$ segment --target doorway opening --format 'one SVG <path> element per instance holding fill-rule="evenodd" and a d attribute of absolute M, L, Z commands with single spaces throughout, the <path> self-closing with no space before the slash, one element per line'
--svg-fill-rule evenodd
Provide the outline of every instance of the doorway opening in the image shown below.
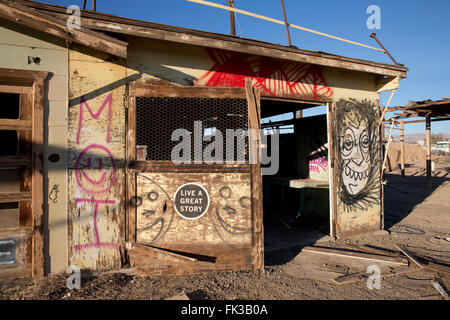
<path fill-rule="evenodd" d="M 267 154 L 271 155 L 278 147 L 279 159 L 279 169 L 275 175 L 263 175 L 263 190 L 264 240 L 265 253 L 282 250 L 313 243 L 320 238 L 330 234 L 330 200 L 329 188 L 330 184 L 327 119 L 327 106 L 322 103 L 316 103 L 285 100 L 261 99 L 261 127 L 266 135 L 270 135 L 279 130 L 279 141 L 278 146 L 273 145 L 272 139 L 266 139 L 267 143 L 260 148 L 267 148 Z"/>

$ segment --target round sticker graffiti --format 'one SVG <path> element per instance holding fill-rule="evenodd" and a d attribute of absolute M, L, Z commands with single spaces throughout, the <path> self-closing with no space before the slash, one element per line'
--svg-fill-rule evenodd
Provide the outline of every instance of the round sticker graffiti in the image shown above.
<path fill-rule="evenodd" d="M 201 186 L 197 184 L 193 183 L 187 183 L 178 188 L 174 196 L 174 207 L 176 211 L 182 218 L 191 220 L 200 218 L 202 216 L 206 213 L 209 207 L 210 202 L 209 195 L 205 189 Z"/>

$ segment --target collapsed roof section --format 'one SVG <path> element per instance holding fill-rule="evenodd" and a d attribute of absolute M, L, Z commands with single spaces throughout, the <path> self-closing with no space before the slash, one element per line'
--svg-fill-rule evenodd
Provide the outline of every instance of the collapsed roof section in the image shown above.
<path fill-rule="evenodd" d="M 399 107 L 393 107 L 389 108 L 389 111 L 402 111 L 393 113 L 395 116 L 391 119 L 399 120 L 408 118 L 419 117 L 427 117 L 434 118 L 431 120 L 436 120 L 440 119 L 445 120 L 450 120 L 450 98 L 444 98 L 441 100 L 435 101 L 431 100 L 419 101 L 415 102 L 413 101 L 409 101 L 408 105 Z"/>

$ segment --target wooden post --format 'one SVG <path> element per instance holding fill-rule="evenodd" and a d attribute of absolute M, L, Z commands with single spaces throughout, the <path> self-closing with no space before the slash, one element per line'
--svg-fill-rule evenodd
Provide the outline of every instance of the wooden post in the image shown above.
<path fill-rule="evenodd" d="M 281 0 L 282 9 L 284 18 L 284 22 L 286 30 L 289 46 L 291 46 L 291 41 L 290 37 L 289 28 L 288 24 L 285 10 L 284 2 L 285 1 Z"/>
<path fill-rule="evenodd" d="M 96 0 L 91 0 L 93 1 L 92 4 L 92 10 L 95 11 L 96 11 Z"/>
<path fill-rule="evenodd" d="M 404 134 L 404 120 L 401 120 L 400 123 L 400 133 L 401 151 L 401 176 L 404 177 L 405 175 L 405 153 Z"/>
<path fill-rule="evenodd" d="M 427 187 L 431 188 L 431 123 L 430 118 L 428 115 L 426 118 L 426 169 Z"/>
<path fill-rule="evenodd" d="M 86 4 L 87 0 L 84 0 L 83 3 L 83 9 L 86 9 Z"/>
<path fill-rule="evenodd" d="M 298 110 L 295 116 L 295 118 L 297 118 L 298 119 L 303 117 L 303 110 Z"/>
<path fill-rule="evenodd" d="M 230 18 L 230 34 L 234 36 L 236 35 L 235 30 L 235 19 L 234 12 L 232 11 L 229 12 Z M 229 7 L 232 8 L 234 7 L 234 0 L 229 0 Z"/>

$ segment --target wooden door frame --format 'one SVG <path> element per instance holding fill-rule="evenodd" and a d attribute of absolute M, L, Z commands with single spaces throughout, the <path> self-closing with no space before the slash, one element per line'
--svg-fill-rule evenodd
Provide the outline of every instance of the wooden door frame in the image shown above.
<path fill-rule="evenodd" d="M 126 151 L 126 219 L 127 223 L 126 230 L 126 247 L 130 248 L 136 241 L 136 207 L 133 200 L 136 196 L 136 185 L 135 181 L 136 167 L 143 166 L 150 171 L 153 165 L 162 166 L 169 172 L 177 167 L 184 169 L 195 168 L 196 172 L 207 166 L 209 171 L 216 165 L 197 165 L 193 164 L 187 165 L 176 165 L 169 161 L 147 161 L 140 163 L 136 163 L 136 97 L 150 97 L 165 98 L 169 97 L 186 98 L 230 98 L 247 99 L 250 108 L 257 110 L 249 115 L 248 128 L 260 129 L 260 88 L 251 88 L 251 81 L 246 81 L 246 88 L 232 87 L 218 87 L 186 86 L 142 84 L 132 84 L 128 86 L 127 108 Z M 259 158 L 259 147 L 256 165 L 249 165 L 251 180 L 251 192 L 255 200 L 252 204 L 252 270 L 262 269 L 264 265 L 263 217 L 262 206 L 262 183 Z M 242 165 L 226 165 L 227 169 L 233 172 L 240 172 Z M 259 135 L 258 137 L 257 145 L 259 146 Z M 217 167 L 224 167 L 224 164 Z"/>
<path fill-rule="evenodd" d="M 20 110 L 20 115 L 18 120 L 0 120 L 0 129 L 13 130 L 31 132 L 31 141 L 26 142 L 31 144 L 31 151 L 29 157 L 3 157 L 0 161 L 2 165 L 10 165 L 15 161 L 29 169 L 23 170 L 31 173 L 31 175 L 24 174 L 21 179 L 22 188 L 25 184 L 25 191 L 19 193 L 13 197 L 9 197 L 4 194 L 0 194 L 0 199 L 12 201 L 31 201 L 31 205 L 27 206 L 26 211 L 29 213 L 24 215 L 23 208 L 20 208 L 19 227 L 16 231 L 25 231 L 31 235 L 31 257 L 29 262 L 31 263 L 31 276 L 36 279 L 40 278 L 44 275 L 43 224 L 43 176 L 44 134 L 43 126 L 44 126 L 45 81 L 50 72 L 15 69 L 0 68 L 0 81 L 3 92 L 7 92 L 27 94 L 31 94 L 31 100 L 26 110 Z"/>

